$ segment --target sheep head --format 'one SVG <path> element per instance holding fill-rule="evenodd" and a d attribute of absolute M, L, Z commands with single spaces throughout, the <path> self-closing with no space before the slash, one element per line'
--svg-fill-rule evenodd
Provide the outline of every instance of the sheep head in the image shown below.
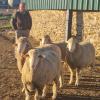
<path fill-rule="evenodd" d="M 51 39 L 49 35 L 45 35 L 41 40 L 40 38 L 40 45 L 49 44 L 53 43 L 52 42 Z"/>
<path fill-rule="evenodd" d="M 25 54 L 29 51 L 29 42 L 27 38 L 25 37 L 21 37 L 16 41 L 15 48 L 18 54 L 20 54 L 20 56 L 24 55 Z"/>
<path fill-rule="evenodd" d="M 27 57 L 29 58 L 30 67 L 30 70 L 36 70 L 36 68 L 39 62 L 40 58 L 42 58 L 42 55 L 40 51 L 36 49 L 33 49 L 29 50 L 29 52 L 24 56 Z"/>
<path fill-rule="evenodd" d="M 74 52 L 76 49 L 76 45 L 77 47 L 78 42 L 75 36 L 71 37 L 67 42 L 66 40 L 68 50 L 70 51 L 68 52 Z"/>

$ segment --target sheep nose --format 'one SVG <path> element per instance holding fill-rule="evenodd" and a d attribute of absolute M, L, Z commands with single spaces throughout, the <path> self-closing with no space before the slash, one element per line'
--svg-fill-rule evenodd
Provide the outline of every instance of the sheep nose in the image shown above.
<path fill-rule="evenodd" d="M 90 67 L 89 65 L 89 70 L 92 71 L 93 71 L 93 67 Z"/>
<path fill-rule="evenodd" d="M 20 57 L 23 57 L 23 53 L 19 53 Z"/>

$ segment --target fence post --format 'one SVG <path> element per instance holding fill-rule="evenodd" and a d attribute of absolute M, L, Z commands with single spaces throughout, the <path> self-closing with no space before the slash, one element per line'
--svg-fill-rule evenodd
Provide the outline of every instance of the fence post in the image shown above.
<path fill-rule="evenodd" d="M 72 19 L 73 11 L 71 10 L 67 10 L 66 13 L 66 29 L 64 39 L 65 41 L 69 39 L 71 36 L 72 23 Z"/>

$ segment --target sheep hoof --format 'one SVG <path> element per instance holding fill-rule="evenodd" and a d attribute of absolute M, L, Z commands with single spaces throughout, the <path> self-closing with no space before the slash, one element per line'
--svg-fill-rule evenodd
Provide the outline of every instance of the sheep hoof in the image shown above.
<path fill-rule="evenodd" d="M 69 82 L 69 85 L 72 85 L 72 82 Z"/>
<path fill-rule="evenodd" d="M 26 96 L 25 100 L 30 100 L 30 97 L 28 96 Z"/>
<path fill-rule="evenodd" d="M 56 96 L 52 96 L 52 100 L 56 100 Z"/>
<path fill-rule="evenodd" d="M 47 96 L 45 94 L 42 94 L 41 99 L 43 99 Z"/>
<path fill-rule="evenodd" d="M 60 88 L 63 88 L 63 86 L 64 85 L 60 84 Z"/>
<path fill-rule="evenodd" d="M 76 81 L 75 86 L 79 86 L 79 82 L 78 84 Z"/>
<path fill-rule="evenodd" d="M 37 96 L 33 98 L 35 99 L 33 100 L 39 100 L 43 98 Z"/>
<path fill-rule="evenodd" d="M 22 88 L 22 94 L 25 90 L 25 88 Z"/>

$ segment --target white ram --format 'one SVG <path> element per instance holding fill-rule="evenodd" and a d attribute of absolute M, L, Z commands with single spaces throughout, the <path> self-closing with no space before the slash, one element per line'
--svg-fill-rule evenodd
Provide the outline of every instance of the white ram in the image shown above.
<path fill-rule="evenodd" d="M 42 98 L 43 97 L 47 96 L 46 95 L 46 87 L 47 85 L 52 83 L 53 81 L 53 94 L 52 99 L 55 99 L 57 95 L 57 86 L 59 79 L 59 77 L 61 73 L 60 59 L 55 51 L 54 51 L 50 49 L 48 49 L 48 46 L 45 46 L 45 47 L 33 49 L 29 51 L 27 55 L 26 60 L 22 69 L 22 80 L 24 87 L 26 96 L 26 100 L 29 100 L 30 98 L 29 92 L 33 92 L 31 91 L 36 90 L 35 93 L 34 99 L 37 100 L 39 99 L 39 94 L 43 88 Z"/>
<path fill-rule="evenodd" d="M 94 67 L 95 65 L 95 49 L 93 45 L 91 43 L 87 42 L 83 41 L 85 42 L 78 43 L 77 39 L 75 37 L 71 37 L 67 42 L 68 46 L 67 44 L 68 49 L 66 53 L 66 58 L 68 59 L 66 59 L 69 66 L 68 65 L 70 72 L 70 79 L 69 83 L 70 85 L 73 81 L 74 69 L 76 72 L 76 78 L 75 85 L 78 86 L 79 84 L 79 73 L 82 68 L 89 66 Z"/>

